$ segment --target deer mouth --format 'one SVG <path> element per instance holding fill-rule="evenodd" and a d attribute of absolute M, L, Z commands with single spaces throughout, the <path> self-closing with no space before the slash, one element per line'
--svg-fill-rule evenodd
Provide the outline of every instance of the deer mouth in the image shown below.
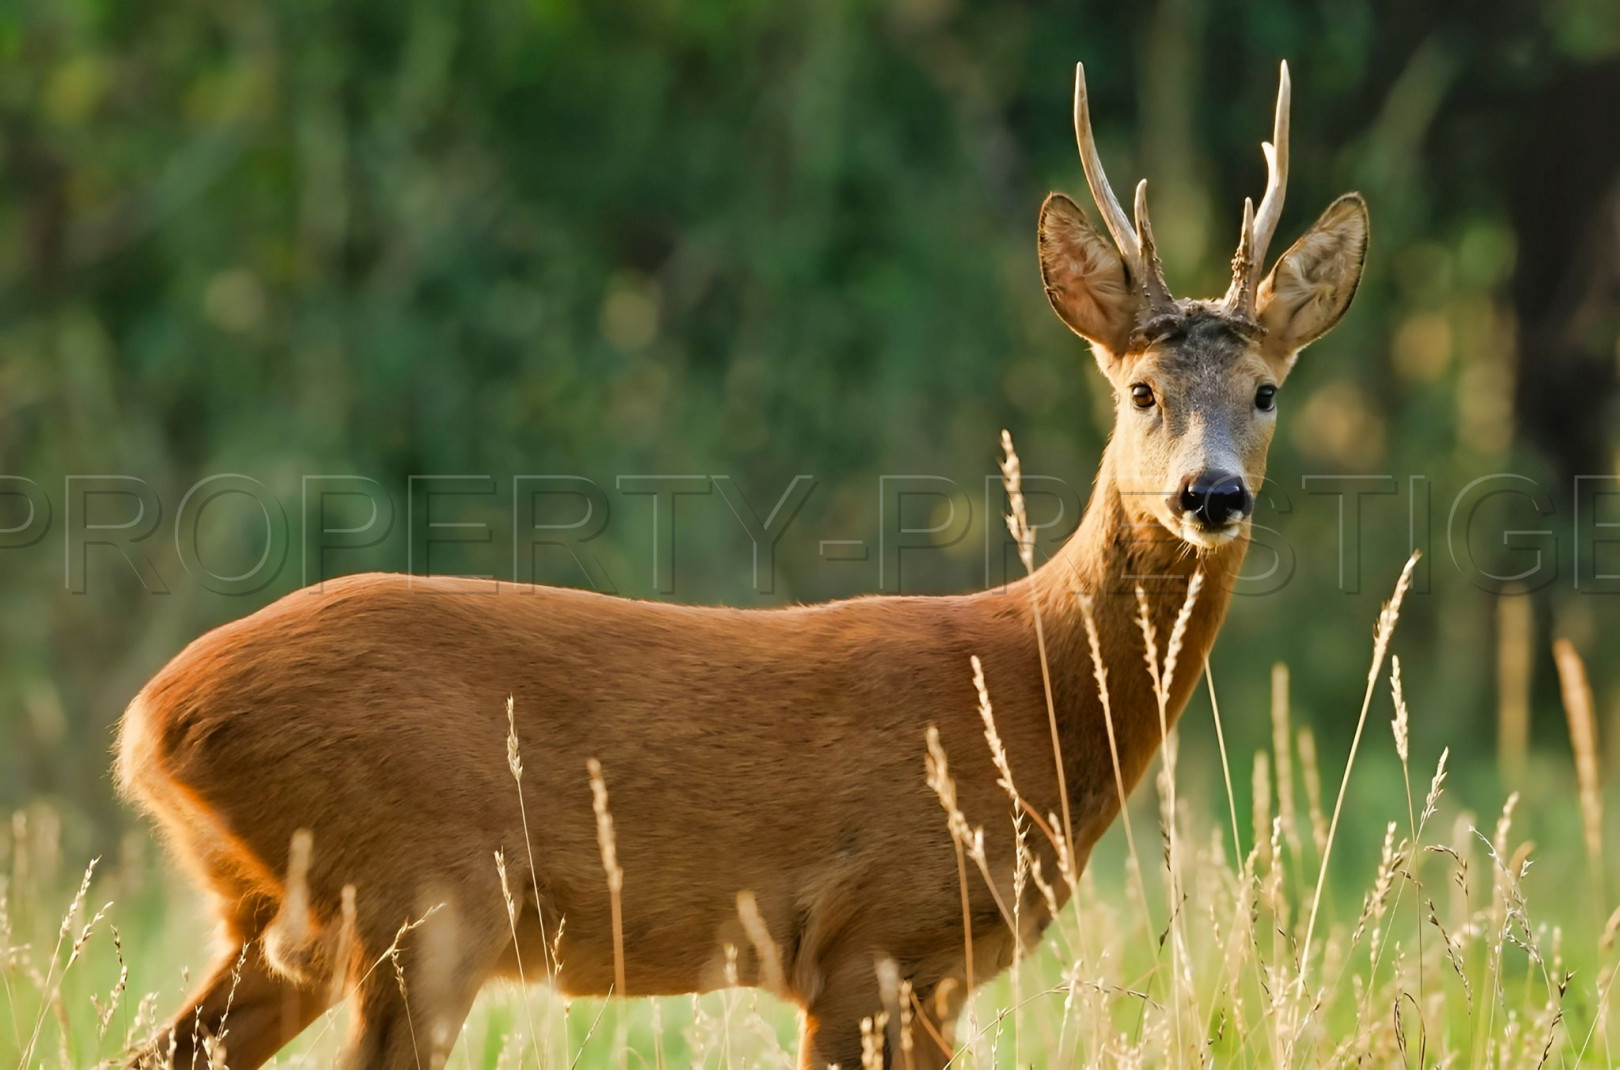
<path fill-rule="evenodd" d="M 1188 516 L 1178 518 L 1173 532 L 1185 542 L 1201 550 L 1212 550 L 1232 542 L 1242 533 L 1247 518 L 1242 516 L 1234 516 L 1222 525 L 1209 526 Z"/>

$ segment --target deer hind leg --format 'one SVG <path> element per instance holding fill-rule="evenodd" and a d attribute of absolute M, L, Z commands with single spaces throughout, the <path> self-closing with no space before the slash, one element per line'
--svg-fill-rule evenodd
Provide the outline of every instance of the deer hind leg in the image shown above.
<path fill-rule="evenodd" d="M 900 1056 L 898 1020 L 889 1020 L 887 1028 L 882 1025 L 886 1013 L 890 1019 L 898 1019 L 898 1007 L 887 1007 L 878 977 L 877 957 L 869 952 L 853 954 L 823 966 L 819 972 L 819 989 L 806 1005 L 801 1024 L 799 1059 L 800 1070 L 824 1070 L 834 1064 L 846 1070 L 867 1065 L 864 1052 L 868 1044 L 882 1043 L 882 1066 L 898 1068 L 909 1066 Z M 919 1032 L 910 1065 L 917 1070 L 945 1064 L 945 1055 L 930 1063 L 923 1048 L 930 1042 Z M 863 1033 L 863 1020 L 871 1019 L 870 1033 Z"/>
<path fill-rule="evenodd" d="M 276 1052 L 306 1028 L 330 1005 L 330 986 L 293 979 L 278 973 L 266 960 L 258 929 L 246 927 L 242 920 L 256 918 L 261 912 L 252 904 L 242 904 L 226 924 L 227 934 L 240 942 L 223 953 L 204 982 L 166 1028 L 128 1062 L 130 1067 L 210 1067 L 210 1050 L 222 1048 L 231 1070 L 251 1070 L 266 1063 Z"/>
<path fill-rule="evenodd" d="M 366 942 L 363 976 L 358 987 L 352 1031 L 343 1064 L 346 1070 L 410 1070 L 443 1066 L 482 985 L 509 949 L 511 938 L 499 893 L 494 891 L 491 902 L 464 905 L 451 901 L 435 907 L 429 915 L 419 909 L 413 913 L 419 921 L 407 930 L 373 934 Z"/>
<path fill-rule="evenodd" d="M 830 984 L 804 1011 L 801 1023 L 799 1050 L 799 1070 L 824 1070 L 833 1065 L 846 1068 L 862 1066 L 863 1050 L 860 1021 L 882 1012 L 875 984 L 869 991 L 859 991 L 856 986 L 834 986 Z"/>
<path fill-rule="evenodd" d="M 952 977 L 942 981 L 913 979 L 916 987 L 905 1015 L 898 1006 L 888 1006 L 881 991 L 873 956 L 860 955 L 824 972 L 822 989 L 806 1008 L 801 1029 L 800 1070 L 823 1070 L 834 1063 L 845 1069 L 865 1065 L 862 1020 L 872 1018 L 874 1032 L 882 1039 L 882 1065 L 893 1070 L 940 1070 L 949 1064 L 954 1048 L 954 1025 L 964 1002 L 960 982 Z M 887 1016 L 886 1028 L 878 1029 L 881 1014 Z"/>

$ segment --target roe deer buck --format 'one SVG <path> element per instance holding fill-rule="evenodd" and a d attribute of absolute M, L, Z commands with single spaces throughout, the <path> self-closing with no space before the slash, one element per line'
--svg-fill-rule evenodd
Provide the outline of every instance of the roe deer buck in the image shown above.
<path fill-rule="evenodd" d="M 1122 783 L 1135 785 L 1161 742 L 1158 704 L 1144 672 L 1134 584 L 1152 576 L 1158 634 L 1168 634 L 1196 568 L 1210 577 L 1184 632 L 1183 664 L 1200 666 L 1224 617 L 1276 420 L 1275 398 L 1300 349 L 1332 328 L 1350 303 L 1362 270 L 1369 220 L 1360 196 L 1343 196 L 1261 277 L 1287 182 L 1289 78 L 1283 65 L 1262 203 L 1246 202 L 1230 290 L 1219 300 L 1173 299 L 1161 275 L 1142 183 L 1136 190 L 1134 227 L 1109 188 L 1092 136 L 1083 72 L 1077 70 L 1074 120 L 1083 168 L 1112 243 L 1061 193 L 1047 197 L 1038 222 L 1039 267 L 1052 308 L 1091 348 L 1117 398 L 1116 424 L 1079 530 L 1048 562 L 1006 589 L 953 597 L 878 597 L 762 611 L 645 603 L 567 589 L 521 589 L 468 579 L 357 575 L 298 593 L 196 640 L 145 687 L 122 719 L 117 775 L 126 793 L 157 818 L 182 861 L 216 898 L 231 948 L 151 1051 L 189 1066 L 196 1038 L 217 1032 L 229 1003 L 227 1054 L 237 1070 L 260 1065 L 353 983 L 358 992 L 348 1057 L 354 1067 L 405 1067 L 452 1042 L 484 981 L 547 962 L 543 939 L 566 920 L 559 988 L 597 996 L 615 990 L 617 920 L 622 917 L 622 995 L 690 993 L 724 984 L 723 942 L 741 947 L 740 981 L 773 984 L 803 1009 L 801 1065 L 861 1064 L 861 1019 L 882 1013 L 894 987 L 880 984 L 874 964 L 886 958 L 915 994 L 914 1040 L 899 1063 L 937 1067 L 946 1061 L 970 952 L 981 977 L 1008 964 L 1015 942 L 987 883 L 975 877 L 964 908 L 952 842 L 924 776 L 925 728 L 933 723 L 954 764 L 961 810 L 993 829 L 986 848 L 1001 898 L 1010 897 L 1015 845 L 997 820 L 1010 804 L 996 782 L 969 682 L 970 654 L 984 663 L 1007 756 L 1032 811 L 1065 814 L 1076 869 L 1119 811 L 1119 793 L 1077 593 L 1090 596 L 1108 677 Z M 586 767 L 595 758 L 612 790 L 623 914 L 611 913 Z M 779 952 L 780 970 L 763 970 L 738 924 L 738 894 L 747 889 Z M 509 694 L 524 747 L 527 818 L 504 759 Z M 379 962 L 407 920 L 443 905 L 399 940 L 403 985 Z M 493 855 L 504 850 L 518 910 L 510 924 Z M 1167 710 L 1179 714 L 1199 673 L 1176 675 Z M 1032 934 L 1052 919 L 1034 896 L 1021 907 Z M 1043 622 L 1051 711 L 1034 624 Z M 887 1052 L 899 1052 L 898 1016 L 889 1014 Z M 313 853 L 289 847 L 307 829 Z M 1037 844 L 1052 874 L 1057 851 Z"/>

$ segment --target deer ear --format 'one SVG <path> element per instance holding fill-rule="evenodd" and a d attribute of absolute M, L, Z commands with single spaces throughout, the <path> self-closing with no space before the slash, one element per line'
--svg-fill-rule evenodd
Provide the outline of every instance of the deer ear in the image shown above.
<path fill-rule="evenodd" d="M 1348 308 L 1360 282 L 1368 242 L 1369 220 L 1366 204 L 1359 194 L 1351 193 L 1338 198 L 1316 223 L 1280 257 L 1269 276 L 1261 283 L 1256 298 L 1257 318 L 1266 331 L 1266 347 L 1277 358 L 1290 363 L 1299 350 L 1332 329 Z"/>
<path fill-rule="evenodd" d="M 1051 193 L 1041 207 L 1038 229 L 1038 250 L 1042 278 L 1049 301 L 1057 315 L 1071 330 L 1115 355 L 1121 353 L 1135 321 L 1136 296 L 1128 282 L 1124 265 L 1111 239 L 1096 233 L 1077 204 L 1061 193 Z"/>

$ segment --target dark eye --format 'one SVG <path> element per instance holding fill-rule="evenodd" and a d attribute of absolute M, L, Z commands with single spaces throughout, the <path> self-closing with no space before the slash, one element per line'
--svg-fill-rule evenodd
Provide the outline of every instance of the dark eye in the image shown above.
<path fill-rule="evenodd" d="M 1155 397 L 1152 388 L 1144 383 L 1136 383 L 1131 388 L 1131 397 L 1134 405 L 1139 409 L 1150 409 L 1155 403 Z"/>
<path fill-rule="evenodd" d="M 1277 389 L 1274 385 L 1267 384 L 1259 387 L 1255 396 L 1255 407 L 1262 411 L 1272 411 L 1275 407 L 1275 400 Z"/>

